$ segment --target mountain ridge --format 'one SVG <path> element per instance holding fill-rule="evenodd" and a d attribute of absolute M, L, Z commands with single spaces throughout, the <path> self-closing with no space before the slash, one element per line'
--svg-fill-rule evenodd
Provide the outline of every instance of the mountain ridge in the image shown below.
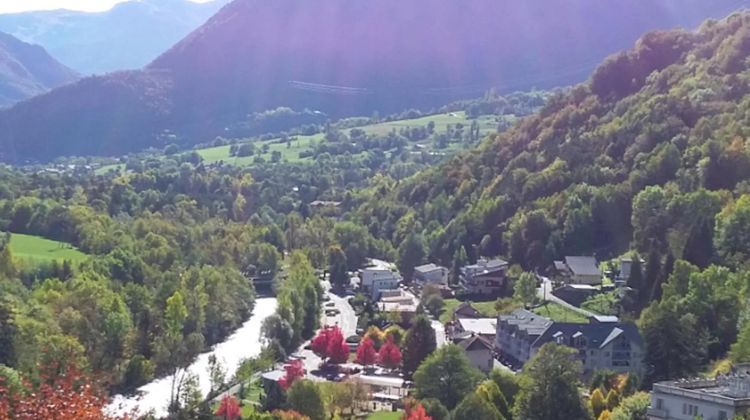
<path fill-rule="evenodd" d="M 41 46 L 25 43 L 8 34 L 0 32 L 0 107 L 7 107 L 36 95 L 44 93 L 52 89 L 74 81 L 78 78 L 78 74 L 57 61 Z"/>
<path fill-rule="evenodd" d="M 334 0 L 310 3 L 287 0 L 235 0 L 136 74 L 110 76 L 110 83 L 100 78 L 43 96 L 0 115 L 0 158 L 5 160 L 48 159 L 63 154 L 126 153 L 138 146 L 164 147 L 164 138 L 186 145 L 209 141 L 249 115 L 282 106 L 320 110 L 333 117 L 397 112 L 410 107 L 428 109 L 462 98 L 477 96 L 488 88 L 512 82 L 515 88 L 545 88 L 583 80 L 592 62 L 633 44 L 643 32 L 665 26 L 696 25 L 707 16 L 723 17 L 739 5 L 736 0 L 719 0 L 708 5 L 698 0 L 670 0 L 626 2 L 631 6 L 622 10 L 610 3 L 586 0 L 536 2 L 481 0 L 459 3 L 447 0 L 402 2 L 394 0 L 373 2 Z M 149 109 L 150 103 L 137 103 L 154 99 L 147 89 L 163 93 L 157 113 L 148 115 L 128 108 Z M 68 101 L 87 105 L 72 116 L 61 104 Z M 40 128 L 26 122 L 41 115 L 51 124 Z M 129 98 L 128 106 L 112 101 L 120 94 Z M 123 91 L 115 96 L 112 86 L 119 86 Z M 89 95 L 87 99 L 73 98 L 69 95 Z M 108 86 L 98 91 L 94 86 L 100 83 Z M 124 79 L 134 85 L 123 86 Z M 17 147 L 21 138 L 25 147 Z"/>

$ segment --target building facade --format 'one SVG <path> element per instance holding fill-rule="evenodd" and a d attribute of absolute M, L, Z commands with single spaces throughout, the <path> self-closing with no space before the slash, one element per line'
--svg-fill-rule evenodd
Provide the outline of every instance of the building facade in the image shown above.
<path fill-rule="evenodd" d="M 735 373 L 712 380 L 703 379 L 661 382 L 654 384 L 651 395 L 651 404 L 646 417 L 650 420 L 693 420 L 699 418 L 703 420 L 729 420 L 750 412 L 750 377 L 745 373 Z"/>
<path fill-rule="evenodd" d="M 428 264 L 415 267 L 414 272 L 414 279 L 418 282 L 425 284 L 447 284 L 449 270 L 447 268 L 430 263 Z"/>
<path fill-rule="evenodd" d="M 361 286 L 364 292 L 368 294 L 373 301 L 379 299 L 383 291 L 388 290 L 393 290 L 398 289 L 402 279 L 398 273 L 386 268 L 373 267 L 375 268 L 366 268 L 361 270 Z"/>
<path fill-rule="evenodd" d="M 460 278 L 463 286 L 469 293 L 478 295 L 493 296 L 507 294 L 512 292 L 507 276 L 507 270 L 509 265 L 506 261 L 499 259 L 487 260 L 482 258 L 476 262 L 478 263 L 465 266 L 461 268 Z"/>
<path fill-rule="evenodd" d="M 617 322 L 616 318 L 592 319 L 587 323 L 571 323 L 555 322 L 525 310 L 518 310 L 509 315 L 502 315 L 498 317 L 495 347 L 502 359 L 512 364 L 523 365 L 545 344 L 554 343 L 575 349 L 582 364 L 585 377 L 598 370 L 609 370 L 620 373 L 634 373 L 642 376 L 644 369 L 643 361 L 644 347 L 636 325 Z"/>
<path fill-rule="evenodd" d="M 554 261 L 555 273 L 567 283 L 579 284 L 598 285 L 602 283 L 602 275 L 595 257 L 589 256 L 566 256 L 563 261 Z"/>

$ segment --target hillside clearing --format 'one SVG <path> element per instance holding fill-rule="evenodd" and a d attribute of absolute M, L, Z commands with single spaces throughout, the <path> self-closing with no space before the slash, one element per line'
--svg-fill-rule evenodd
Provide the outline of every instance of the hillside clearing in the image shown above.
<path fill-rule="evenodd" d="M 82 261 L 88 256 L 66 243 L 55 241 L 32 235 L 18 234 L 11 234 L 10 244 L 10 248 L 14 256 L 20 259 L 29 261 L 34 263 L 69 260 L 73 263 L 77 263 Z"/>

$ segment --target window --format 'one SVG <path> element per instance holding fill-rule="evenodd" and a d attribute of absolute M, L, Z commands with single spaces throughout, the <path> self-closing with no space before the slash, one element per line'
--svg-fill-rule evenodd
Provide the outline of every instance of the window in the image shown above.
<path fill-rule="evenodd" d="M 693 417 L 698 416 L 698 411 L 699 407 L 695 405 L 684 403 L 683 406 L 683 414 L 693 416 Z"/>
<path fill-rule="evenodd" d="M 656 408 L 658 409 L 662 409 L 663 407 L 663 399 L 659 398 L 656 401 Z"/>
<path fill-rule="evenodd" d="M 728 418 L 727 412 L 722 410 L 720 410 L 718 414 L 718 420 L 727 420 Z"/>

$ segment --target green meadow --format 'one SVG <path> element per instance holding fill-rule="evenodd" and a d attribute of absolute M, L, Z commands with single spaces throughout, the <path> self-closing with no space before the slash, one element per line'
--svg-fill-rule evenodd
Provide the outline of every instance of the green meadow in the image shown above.
<path fill-rule="evenodd" d="M 68 260 L 73 263 L 77 263 L 82 261 L 88 256 L 66 243 L 51 240 L 36 236 L 13 233 L 10 239 L 10 248 L 14 256 L 17 258 L 35 263 L 41 262 L 60 261 Z"/>

